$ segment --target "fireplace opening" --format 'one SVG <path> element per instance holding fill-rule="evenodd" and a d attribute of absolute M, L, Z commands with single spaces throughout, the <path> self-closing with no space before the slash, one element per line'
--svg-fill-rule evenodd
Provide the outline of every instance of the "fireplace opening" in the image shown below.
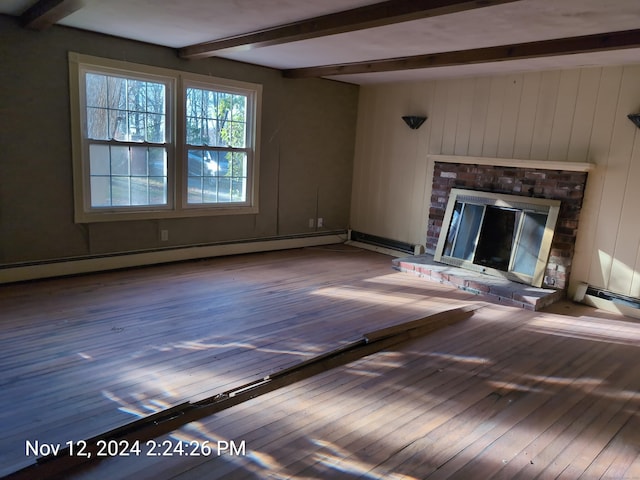
<path fill-rule="evenodd" d="M 514 242 L 516 214 L 520 213 L 515 210 L 499 207 L 491 206 L 487 206 L 478 238 L 478 244 L 476 250 L 475 263 L 500 270 L 507 271 L 509 267 L 509 263 Z"/>
<path fill-rule="evenodd" d="M 434 259 L 440 262 L 490 274 L 504 276 L 513 280 L 537 286 L 541 286 L 559 210 L 560 202 L 556 200 L 533 198 L 457 189 L 452 189 Z"/>

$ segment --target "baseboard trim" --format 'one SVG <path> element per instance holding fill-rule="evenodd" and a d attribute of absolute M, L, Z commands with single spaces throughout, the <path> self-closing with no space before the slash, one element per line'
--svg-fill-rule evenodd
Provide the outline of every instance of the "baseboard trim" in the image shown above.
<path fill-rule="evenodd" d="M 79 258 L 62 261 L 43 262 L 24 265 L 8 266 L 0 269 L 0 284 L 56 277 L 142 266 L 231 255 L 299 248 L 344 243 L 345 239 L 345 233 L 332 233 L 324 235 L 304 236 L 279 239 L 251 240 L 230 243 L 183 247 L 169 249 Z"/>

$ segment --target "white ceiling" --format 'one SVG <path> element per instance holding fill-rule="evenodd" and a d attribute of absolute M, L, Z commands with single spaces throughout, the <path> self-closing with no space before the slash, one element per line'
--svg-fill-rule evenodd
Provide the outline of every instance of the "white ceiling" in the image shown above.
<path fill-rule="evenodd" d="M 516 2 L 430 18 L 313 39 L 237 52 L 221 53 L 221 57 L 282 69 L 381 59 L 527 42 L 640 28 L 640 0 L 521 0 Z M 83 7 L 60 21 L 59 24 L 177 48 L 217 39 L 374 3 L 381 0 L 214 0 L 86 0 Z M 640 63 L 640 48 L 598 53 L 391 72 L 336 76 L 335 79 L 360 84 L 424 79 L 581 66 Z M 19 16 L 36 0 L 0 0 L 0 12 Z"/>

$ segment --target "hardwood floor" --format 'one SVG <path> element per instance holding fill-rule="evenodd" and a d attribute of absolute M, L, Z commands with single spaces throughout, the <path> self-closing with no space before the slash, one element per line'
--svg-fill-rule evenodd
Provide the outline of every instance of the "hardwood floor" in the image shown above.
<path fill-rule="evenodd" d="M 175 448 L 183 440 L 197 447 L 207 440 L 214 449 L 209 455 L 150 456 L 149 446 L 142 444 L 141 455 L 106 459 L 73 478 L 475 478 L 595 478 L 640 479 L 640 369 L 636 368 L 640 338 L 640 323 L 568 304 L 555 305 L 552 313 L 537 313 L 491 304 L 472 295 L 391 270 L 390 257 L 342 246 L 222 258 L 0 287 L 0 424 L 4 426 L 0 444 L 0 476 L 35 462 L 35 456 L 25 456 L 25 440 L 55 443 L 84 439 L 179 403 L 201 399 L 272 373 L 361 337 L 363 333 L 463 305 L 480 305 L 472 318 L 391 350 L 383 351 L 246 402 L 155 440 Z M 230 441 L 236 450 L 217 453 L 216 447 Z"/>

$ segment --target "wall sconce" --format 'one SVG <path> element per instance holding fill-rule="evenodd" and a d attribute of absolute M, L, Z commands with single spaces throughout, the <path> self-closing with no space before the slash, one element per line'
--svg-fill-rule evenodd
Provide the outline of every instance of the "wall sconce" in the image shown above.
<path fill-rule="evenodd" d="M 639 129 L 640 127 L 640 113 L 637 113 L 633 114 L 629 114 L 628 117 Z"/>
<path fill-rule="evenodd" d="M 409 127 L 409 128 L 413 129 L 417 129 L 426 121 L 427 117 L 425 116 L 403 116 L 402 118 Z"/>

